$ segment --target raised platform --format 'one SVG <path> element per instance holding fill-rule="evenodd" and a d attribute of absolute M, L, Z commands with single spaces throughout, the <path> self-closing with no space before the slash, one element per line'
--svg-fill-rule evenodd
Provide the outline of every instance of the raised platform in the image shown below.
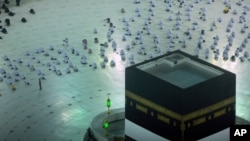
<path fill-rule="evenodd" d="M 106 111 L 99 114 L 92 120 L 90 127 L 93 138 L 94 138 L 98 141 L 114 141 L 115 138 L 124 138 L 124 134 L 125 114 L 125 109 L 123 108 L 118 108 L 120 109 L 115 109 L 110 111 L 110 115 L 109 113 L 108 115 Z M 107 120 L 109 123 L 109 127 L 107 131 L 108 134 L 106 136 L 105 131 L 102 126 L 105 120 Z"/>

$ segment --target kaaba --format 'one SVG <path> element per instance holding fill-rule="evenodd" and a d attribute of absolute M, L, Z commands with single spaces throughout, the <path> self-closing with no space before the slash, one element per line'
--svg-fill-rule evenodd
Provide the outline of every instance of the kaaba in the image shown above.
<path fill-rule="evenodd" d="M 236 75 L 228 71 L 179 50 L 177 50 L 131 66 L 127 67 L 125 71 L 125 133 L 126 141 L 142 140 L 143 133 L 128 135 L 132 132 L 127 130 L 133 130 L 127 122 L 131 123 L 138 126 L 144 130 L 149 134 L 153 134 L 158 138 L 175 141 L 191 141 L 198 140 L 216 133 L 235 124 L 236 82 Z M 143 134 L 147 137 L 147 133 Z"/>

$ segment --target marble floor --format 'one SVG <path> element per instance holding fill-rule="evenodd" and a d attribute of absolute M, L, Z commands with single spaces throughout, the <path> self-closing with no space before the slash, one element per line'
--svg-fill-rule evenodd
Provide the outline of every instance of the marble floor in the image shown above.
<path fill-rule="evenodd" d="M 239 1 L 219 0 L 214 2 L 210 0 L 179 0 L 185 2 L 183 3 L 173 0 L 102 0 L 21 0 L 21 6 L 17 6 L 10 0 L 9 9 L 16 14 L 11 18 L 1 9 L 0 19 L 2 28 L 7 28 L 8 34 L 0 33 L 0 57 L 0 141 L 81 141 L 93 117 L 99 113 L 108 110 L 105 106 L 106 99 L 110 97 L 112 104 L 111 108 L 117 108 L 124 107 L 124 77 L 125 67 L 151 58 L 173 50 L 179 49 L 197 56 L 202 59 L 237 74 L 236 115 L 242 120 L 250 121 L 250 62 L 248 54 L 250 50 L 250 33 L 249 24 L 250 0 Z M 226 6 L 231 7 L 228 13 L 222 13 Z M 6 26 L 4 20 L 10 18 L 10 26 Z M 238 54 L 234 62 L 230 59 L 234 54 Z M 229 56 L 228 60 L 223 59 L 223 52 Z M 35 10 L 35 14 L 28 13 L 31 8 Z M 27 20 L 26 24 L 20 21 L 23 17 Z M 39 77 L 41 81 L 41 91 L 39 85 Z M 96 37 L 99 43 L 94 42 Z M 205 32 L 201 36 L 201 30 Z M 218 34 L 218 40 L 214 39 Z M 67 37 L 68 42 L 64 41 Z M 111 66 L 112 61 L 115 65 Z"/>

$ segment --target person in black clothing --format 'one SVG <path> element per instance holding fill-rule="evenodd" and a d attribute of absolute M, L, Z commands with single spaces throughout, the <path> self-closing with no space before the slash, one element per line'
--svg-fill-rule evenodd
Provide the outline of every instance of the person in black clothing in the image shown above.
<path fill-rule="evenodd" d="M 20 0 L 16 0 L 16 6 L 20 6 Z"/>
<path fill-rule="evenodd" d="M 10 11 L 8 7 L 7 7 L 4 9 L 5 13 L 9 13 Z"/>
<path fill-rule="evenodd" d="M 40 77 L 39 80 L 39 90 L 42 90 L 42 85 Z"/>
<path fill-rule="evenodd" d="M 90 127 L 87 129 L 87 131 L 88 141 L 90 141 L 92 139 L 92 135 Z"/>
<path fill-rule="evenodd" d="M 7 34 L 7 29 L 6 28 L 2 28 L 1 32 L 5 34 Z"/>
<path fill-rule="evenodd" d="M 9 1 L 8 0 L 4 0 L 4 1 L 5 4 L 9 4 Z"/>
<path fill-rule="evenodd" d="M 8 7 L 4 4 L 2 4 L 2 9 L 4 9 Z"/>
<path fill-rule="evenodd" d="M 14 16 L 15 14 L 15 13 L 10 11 L 8 14 L 10 16 Z"/>
<path fill-rule="evenodd" d="M 28 11 L 32 14 L 36 14 L 35 13 L 34 9 L 30 9 L 30 11 Z"/>
<path fill-rule="evenodd" d="M 8 19 L 5 19 L 5 22 L 7 26 L 10 26 L 10 19 L 6 18 Z"/>
<path fill-rule="evenodd" d="M 26 23 L 28 21 L 23 17 L 21 20 L 21 22 Z"/>

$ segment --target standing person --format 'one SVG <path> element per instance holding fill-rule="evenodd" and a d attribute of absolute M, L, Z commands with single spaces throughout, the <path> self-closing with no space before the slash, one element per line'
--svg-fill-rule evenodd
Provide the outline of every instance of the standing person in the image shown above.
<path fill-rule="evenodd" d="M 5 19 L 5 22 L 6 26 L 10 26 L 10 19 L 6 18 L 8 19 Z"/>
<path fill-rule="evenodd" d="M 39 90 L 43 90 L 42 89 L 41 79 L 39 77 Z"/>
<path fill-rule="evenodd" d="M 87 130 L 88 141 L 91 141 L 92 137 L 90 126 Z"/>
<path fill-rule="evenodd" d="M 20 0 L 16 0 L 16 6 L 20 6 Z"/>
<path fill-rule="evenodd" d="M 5 4 L 9 4 L 9 1 L 8 0 L 4 0 L 4 1 Z"/>

